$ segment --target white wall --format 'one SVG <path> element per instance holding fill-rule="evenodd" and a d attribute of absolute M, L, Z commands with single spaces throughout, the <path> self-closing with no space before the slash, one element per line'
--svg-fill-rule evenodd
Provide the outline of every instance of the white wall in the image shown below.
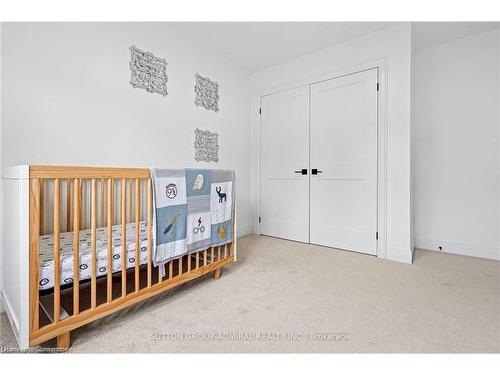
<path fill-rule="evenodd" d="M 495 30 L 417 51 L 415 58 L 415 99 L 414 103 L 416 176 L 415 181 L 416 245 L 420 248 L 437 250 L 440 245 L 444 251 L 468 255 L 500 259 L 500 98 L 499 94 L 500 78 L 500 30 Z"/>
<path fill-rule="evenodd" d="M 251 231 L 250 182 L 249 74 L 226 59 L 188 37 L 171 25 L 155 23 L 4 23 L 2 38 L 2 141 L 1 162 L 3 168 L 18 164 L 47 164 L 224 168 L 237 170 L 238 219 L 239 235 Z M 133 44 L 168 60 L 169 95 L 165 97 L 130 86 L 130 48 Z M 194 131 L 196 127 L 219 132 L 220 163 L 198 163 L 194 161 Z M 220 111 L 216 113 L 194 105 L 194 73 L 200 73 L 220 83 Z"/>
<path fill-rule="evenodd" d="M 2 234 L 3 226 L 2 219 L 3 215 L 1 209 L 3 200 L 2 191 L 2 185 L 0 182 L 0 239 L 2 238 Z M 2 164 L 2 129 L 0 125 L 0 167 Z M 1 99 L 2 87 L 2 60 L 0 57 L 0 97 Z M 0 22 L 0 53 L 2 49 L 2 33 L 3 23 Z M 2 270 L 3 257 L 3 253 L 1 250 L 1 240 L 0 243 L 0 270 Z M 0 296 L 0 312 L 4 311 L 3 306 L 3 302 Z M 4 278 L 0 277 L 0 292 L 3 288 L 3 279 Z M 0 99 L 0 120 L 2 115 L 2 105 Z"/>
<path fill-rule="evenodd" d="M 256 73 L 252 77 L 252 89 L 255 106 L 260 92 L 313 77 L 326 74 L 380 59 L 385 59 L 387 66 L 386 87 L 387 97 L 387 108 L 382 108 L 386 113 L 388 131 L 387 138 L 388 157 L 387 168 L 387 258 L 411 263 L 412 252 L 411 241 L 410 130 L 410 116 L 411 24 L 404 23 L 352 40 Z M 252 158 L 252 169 L 254 180 L 258 175 L 258 155 L 254 154 Z M 257 207 L 257 196 L 258 186 L 255 186 L 253 192 L 254 206 Z M 257 150 L 257 134 L 253 132 L 253 151 Z M 252 125 L 254 130 L 259 126 L 258 118 L 255 118 Z"/>
<path fill-rule="evenodd" d="M 415 71 L 414 67 L 415 63 L 415 46 L 416 44 L 415 27 L 412 23 L 411 42 L 411 81 L 410 85 L 411 87 L 410 92 L 411 96 L 410 103 L 410 120 L 411 124 L 410 137 L 410 197 L 410 211 L 411 215 L 410 224 L 410 236 L 411 242 L 410 247 L 413 253 L 416 244 L 415 235 L 415 149 L 414 138 L 415 134 L 414 117 L 414 108 L 415 92 L 414 88 L 415 78 Z"/>

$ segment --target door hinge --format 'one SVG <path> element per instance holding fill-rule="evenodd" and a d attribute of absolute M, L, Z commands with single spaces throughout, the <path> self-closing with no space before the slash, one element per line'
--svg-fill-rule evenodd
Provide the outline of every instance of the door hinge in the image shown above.
<path fill-rule="evenodd" d="M 380 239 L 379 238 L 379 234 L 380 233 L 376 232 L 376 240 Z"/>
<path fill-rule="evenodd" d="M 377 91 L 379 91 L 379 84 L 378 82 L 376 87 Z"/>
<path fill-rule="evenodd" d="M 261 219 L 260 215 L 258 219 L 259 223 L 261 223 Z"/>
<path fill-rule="evenodd" d="M 262 112 L 262 109 L 260 107 L 259 109 L 259 113 L 261 116 Z"/>

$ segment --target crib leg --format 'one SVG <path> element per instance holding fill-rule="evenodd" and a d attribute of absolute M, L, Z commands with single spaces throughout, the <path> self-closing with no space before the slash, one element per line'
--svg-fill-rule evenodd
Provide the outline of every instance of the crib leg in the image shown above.
<path fill-rule="evenodd" d="M 221 275 L 221 269 L 220 267 L 214 270 L 212 275 L 214 279 L 219 279 Z"/>
<path fill-rule="evenodd" d="M 70 332 L 68 332 L 57 336 L 57 348 L 60 350 L 65 351 L 69 349 L 70 345 Z"/>

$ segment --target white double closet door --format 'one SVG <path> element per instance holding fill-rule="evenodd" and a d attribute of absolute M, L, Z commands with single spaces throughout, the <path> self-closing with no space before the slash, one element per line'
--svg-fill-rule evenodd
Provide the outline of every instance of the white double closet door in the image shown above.
<path fill-rule="evenodd" d="M 372 69 L 261 97 L 261 149 L 260 228 L 261 234 L 376 255 L 377 209 L 377 69 Z"/>

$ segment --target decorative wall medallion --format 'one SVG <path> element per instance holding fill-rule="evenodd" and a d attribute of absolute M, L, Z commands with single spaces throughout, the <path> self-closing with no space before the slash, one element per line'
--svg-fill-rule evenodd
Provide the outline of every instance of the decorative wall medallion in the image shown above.
<path fill-rule="evenodd" d="M 168 79 L 167 72 L 167 61 L 161 58 L 155 57 L 152 53 L 143 51 L 134 46 L 130 47 L 131 55 L 130 67 L 131 71 L 131 85 L 135 88 L 142 88 L 151 93 L 155 92 L 165 96 L 167 95 L 167 83 Z"/>
<path fill-rule="evenodd" d="M 218 91 L 219 85 L 218 83 L 210 80 L 209 78 L 196 74 L 195 76 L 196 80 L 195 87 L 195 102 L 194 102 L 197 106 L 201 106 L 208 110 L 219 111 L 218 103 L 219 99 L 219 95 Z"/>
<path fill-rule="evenodd" d="M 209 131 L 201 130 L 197 128 L 195 131 L 195 140 L 194 144 L 195 150 L 195 161 L 218 162 L 218 152 L 219 148 L 218 141 L 218 134 Z"/>

